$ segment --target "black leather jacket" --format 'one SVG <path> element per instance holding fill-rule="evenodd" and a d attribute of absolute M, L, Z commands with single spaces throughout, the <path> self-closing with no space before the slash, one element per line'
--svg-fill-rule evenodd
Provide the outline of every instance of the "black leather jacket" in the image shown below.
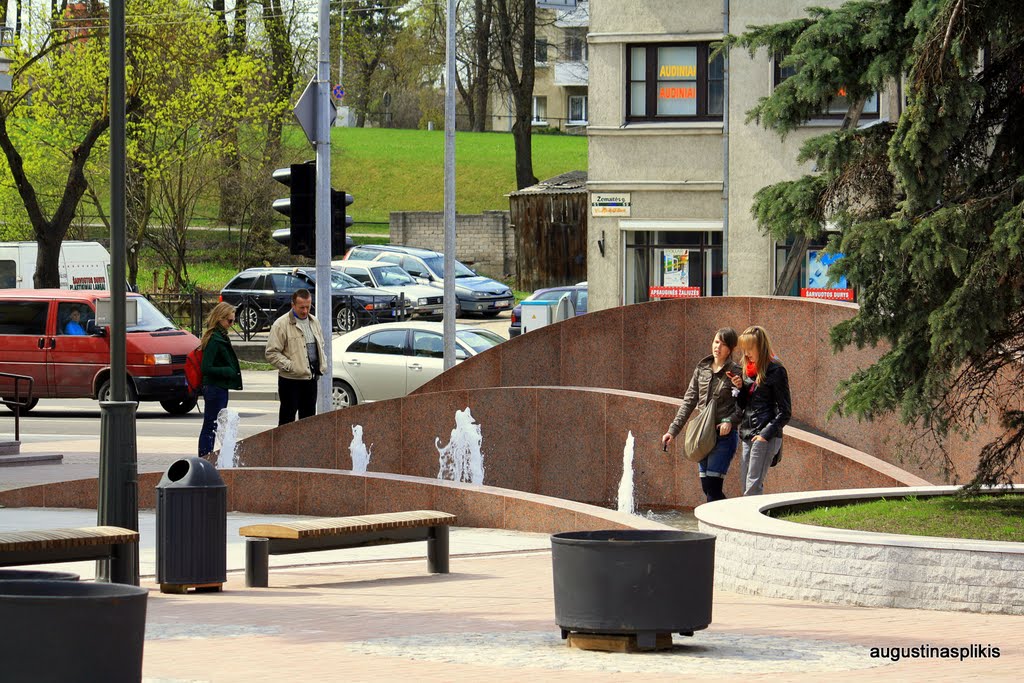
<path fill-rule="evenodd" d="M 748 441 L 758 435 L 767 440 L 782 436 L 783 428 L 791 419 L 791 397 L 787 372 L 784 366 L 774 361 L 767 368 L 764 383 L 756 384 L 753 379 L 744 377 L 744 386 L 737 400 L 739 407 L 743 409 L 744 415 L 739 428 L 739 438 Z"/>

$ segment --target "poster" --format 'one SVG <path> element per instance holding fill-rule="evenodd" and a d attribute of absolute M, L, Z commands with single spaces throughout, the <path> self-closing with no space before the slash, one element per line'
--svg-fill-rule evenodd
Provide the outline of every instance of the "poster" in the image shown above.
<path fill-rule="evenodd" d="M 847 289 L 848 285 L 845 276 L 829 285 L 829 270 L 831 265 L 843 257 L 843 253 L 829 254 L 822 250 L 807 250 L 807 279 L 806 288 L 811 289 Z"/>
<path fill-rule="evenodd" d="M 663 270 L 662 285 L 679 287 L 689 285 L 688 268 L 689 254 L 689 250 L 683 249 L 667 249 L 663 251 Z"/>

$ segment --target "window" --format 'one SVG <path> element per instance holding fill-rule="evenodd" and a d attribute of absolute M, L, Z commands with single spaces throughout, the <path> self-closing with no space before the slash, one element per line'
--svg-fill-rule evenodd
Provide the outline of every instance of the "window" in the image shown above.
<path fill-rule="evenodd" d="M 548 49 L 549 45 L 546 38 L 537 38 L 535 44 L 535 64 L 547 64 L 548 60 Z"/>
<path fill-rule="evenodd" d="M 639 303 L 651 300 L 650 291 L 651 286 L 699 288 L 699 296 L 721 296 L 723 267 L 722 254 L 722 231 L 703 231 L 675 230 L 671 231 L 626 231 L 626 249 L 624 295 L 626 303 Z"/>
<path fill-rule="evenodd" d="M 15 261 L 11 260 L 0 260 L 0 288 L 6 289 L 9 288 L 15 288 L 17 285 L 17 270 Z"/>
<path fill-rule="evenodd" d="M 63 335 L 85 335 L 88 321 L 94 319 L 92 311 L 88 306 L 79 302 L 59 302 L 57 316 L 57 333 Z"/>
<path fill-rule="evenodd" d="M 388 330 L 371 333 L 367 338 L 366 352 L 387 355 L 404 355 L 406 334 L 405 330 Z"/>
<path fill-rule="evenodd" d="M 539 124 L 544 126 L 547 122 L 547 98 L 543 96 L 534 96 L 533 101 L 533 116 L 532 123 L 536 125 Z"/>
<path fill-rule="evenodd" d="M 245 273 L 239 275 L 226 286 L 225 289 L 234 290 L 243 290 L 256 289 L 255 284 L 258 277 L 262 280 L 262 277 L 255 274 L 243 274 Z"/>
<path fill-rule="evenodd" d="M 345 272 L 360 283 L 367 286 L 374 286 L 370 276 L 366 269 L 358 268 L 348 268 Z"/>
<path fill-rule="evenodd" d="M 588 61 L 588 49 L 586 35 L 586 29 L 582 28 L 569 28 L 565 30 L 564 52 L 563 57 L 564 61 L 579 62 L 584 62 Z"/>
<path fill-rule="evenodd" d="M 574 124 L 587 122 L 587 95 L 576 95 L 569 97 L 569 122 Z"/>
<path fill-rule="evenodd" d="M 290 293 L 302 288 L 309 288 L 311 284 L 302 279 L 291 274 L 275 273 L 270 275 L 274 291 L 281 292 Z"/>
<path fill-rule="evenodd" d="M 709 65 L 708 58 L 710 51 L 708 44 L 647 44 L 627 46 L 627 121 L 657 120 L 721 120 L 723 109 L 724 68 L 722 56 L 718 55 Z"/>
<path fill-rule="evenodd" d="M 850 103 L 846 96 L 846 89 L 841 89 L 829 102 L 824 112 L 819 116 L 823 119 L 843 119 L 848 111 Z M 777 56 L 773 61 L 773 87 L 777 87 L 787 79 L 795 74 L 798 66 L 781 66 L 782 57 Z M 865 102 L 864 108 L 861 117 L 871 119 L 878 118 L 879 110 L 879 97 L 877 92 L 871 95 Z"/>
<path fill-rule="evenodd" d="M 50 303 L 46 301 L 21 302 L 13 301 L 0 302 L 0 334 L 19 335 L 44 335 L 46 330 L 47 315 Z"/>
<path fill-rule="evenodd" d="M 431 332 L 413 331 L 413 355 L 418 357 L 439 358 L 444 358 L 444 346 L 442 336 Z"/>

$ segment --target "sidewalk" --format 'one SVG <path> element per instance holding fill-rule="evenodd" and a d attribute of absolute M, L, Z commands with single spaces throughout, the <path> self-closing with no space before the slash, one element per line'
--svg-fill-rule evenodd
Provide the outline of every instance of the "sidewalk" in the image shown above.
<path fill-rule="evenodd" d="M 243 390 L 230 392 L 230 400 L 249 400 L 272 401 L 278 400 L 277 390 L 278 380 L 278 373 L 274 370 L 241 370 Z"/>

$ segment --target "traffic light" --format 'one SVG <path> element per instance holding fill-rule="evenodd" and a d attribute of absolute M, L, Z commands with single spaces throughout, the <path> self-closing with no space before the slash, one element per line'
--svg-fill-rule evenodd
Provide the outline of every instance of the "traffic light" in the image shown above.
<path fill-rule="evenodd" d="M 290 188 L 290 196 L 286 199 L 278 199 L 273 202 L 273 209 L 289 217 L 290 227 L 289 231 L 279 230 L 274 232 L 274 239 L 287 245 L 291 254 L 315 258 L 315 216 L 316 194 L 316 166 L 314 161 L 301 164 L 293 164 L 289 167 L 275 170 L 271 177 Z"/>
<path fill-rule="evenodd" d="M 353 218 L 347 214 L 346 207 L 352 204 L 355 198 L 345 192 L 331 189 L 331 257 L 342 255 L 347 251 L 346 244 L 346 232 L 353 222 Z"/>

